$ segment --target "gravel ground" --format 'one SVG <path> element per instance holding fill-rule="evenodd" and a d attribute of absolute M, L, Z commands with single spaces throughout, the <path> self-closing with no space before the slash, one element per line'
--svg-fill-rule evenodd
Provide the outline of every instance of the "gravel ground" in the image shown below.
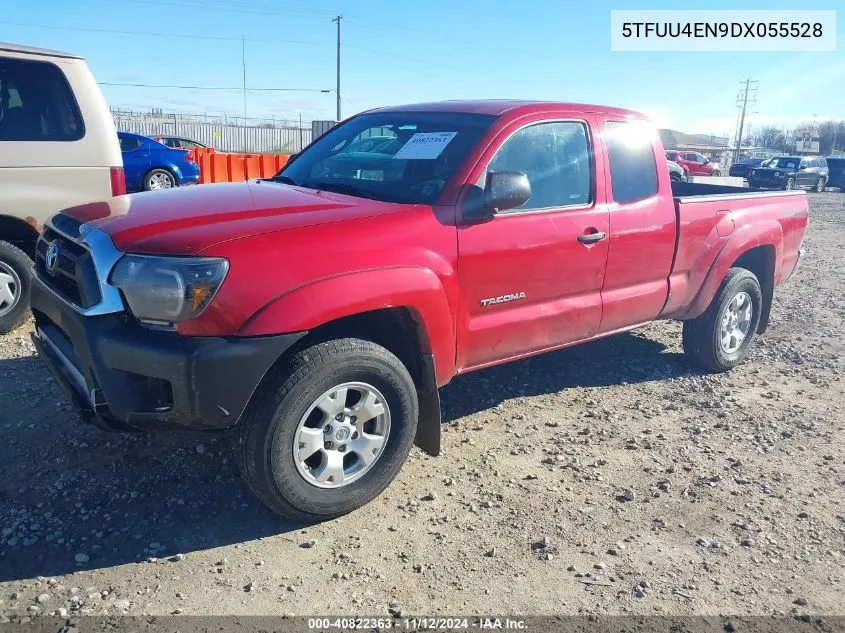
<path fill-rule="evenodd" d="M 352 515 L 314 527 L 292 525 L 275 518 L 249 494 L 234 468 L 230 434 L 110 435 L 79 423 L 37 358 L 29 339 L 31 324 L 0 340 L 0 617 L 46 614 L 319 614 L 564 613 L 709 614 L 845 614 L 845 421 L 842 374 L 845 347 L 841 336 L 845 306 L 845 193 L 812 194 L 807 259 L 799 275 L 777 291 L 771 326 L 743 366 L 720 376 L 701 375 L 681 356 L 679 323 L 660 323 L 637 332 L 462 377 L 443 390 L 444 451 L 438 459 L 414 450 L 399 477 L 380 498 Z"/>

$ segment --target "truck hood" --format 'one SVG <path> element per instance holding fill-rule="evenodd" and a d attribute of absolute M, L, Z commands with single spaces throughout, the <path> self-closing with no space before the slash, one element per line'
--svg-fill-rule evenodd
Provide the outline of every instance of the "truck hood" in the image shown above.
<path fill-rule="evenodd" d="M 222 183 L 127 195 L 66 209 L 63 213 L 108 234 L 118 249 L 127 252 L 155 254 L 193 255 L 222 242 L 286 229 L 399 212 L 409 206 L 296 187 L 268 181 L 253 181 L 246 183 Z"/>

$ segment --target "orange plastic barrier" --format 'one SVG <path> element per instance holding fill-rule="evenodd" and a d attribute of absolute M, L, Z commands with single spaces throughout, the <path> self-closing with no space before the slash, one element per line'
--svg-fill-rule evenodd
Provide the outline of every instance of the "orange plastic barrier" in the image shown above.
<path fill-rule="evenodd" d="M 219 153 L 210 148 L 191 150 L 192 159 L 199 165 L 200 175 L 199 183 L 236 182 L 257 178 L 268 178 L 274 176 L 287 162 L 290 155 L 282 154 L 237 154 Z"/>

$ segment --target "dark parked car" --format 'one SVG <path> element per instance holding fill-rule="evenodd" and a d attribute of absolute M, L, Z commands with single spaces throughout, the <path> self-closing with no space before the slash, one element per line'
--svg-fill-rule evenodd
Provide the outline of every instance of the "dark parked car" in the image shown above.
<path fill-rule="evenodd" d="M 172 149 L 148 137 L 125 132 L 117 132 L 123 159 L 127 191 L 166 189 L 196 183 L 199 179 L 200 174 L 198 165 L 190 158 L 190 151 L 185 149 Z"/>
<path fill-rule="evenodd" d="M 756 188 L 772 188 L 788 190 L 799 188 L 806 188 L 822 192 L 828 181 L 829 171 L 825 158 L 792 156 L 781 156 L 773 158 L 765 167 L 758 167 L 750 170 L 747 177 L 750 186 Z"/>
<path fill-rule="evenodd" d="M 745 158 L 731 165 L 729 169 L 729 176 L 746 178 L 750 170 L 761 165 L 766 160 L 762 158 Z"/>
<path fill-rule="evenodd" d="M 827 186 L 839 188 L 841 190 L 845 189 L 845 156 L 832 156 L 825 159 L 829 169 L 829 175 L 827 183 Z"/>

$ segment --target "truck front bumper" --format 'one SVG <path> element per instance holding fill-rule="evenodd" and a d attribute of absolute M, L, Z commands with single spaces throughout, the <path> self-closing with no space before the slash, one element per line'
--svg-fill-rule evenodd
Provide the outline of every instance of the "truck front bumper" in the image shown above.
<path fill-rule="evenodd" d="M 279 357 L 305 333 L 263 337 L 185 337 L 174 332 L 149 330 L 138 325 L 125 314 L 84 316 L 54 294 L 35 276 L 31 291 L 31 302 L 37 330 L 32 337 L 37 350 L 60 387 L 83 416 L 100 426 L 112 430 L 171 428 L 217 429 L 235 425 L 263 377 Z"/>

